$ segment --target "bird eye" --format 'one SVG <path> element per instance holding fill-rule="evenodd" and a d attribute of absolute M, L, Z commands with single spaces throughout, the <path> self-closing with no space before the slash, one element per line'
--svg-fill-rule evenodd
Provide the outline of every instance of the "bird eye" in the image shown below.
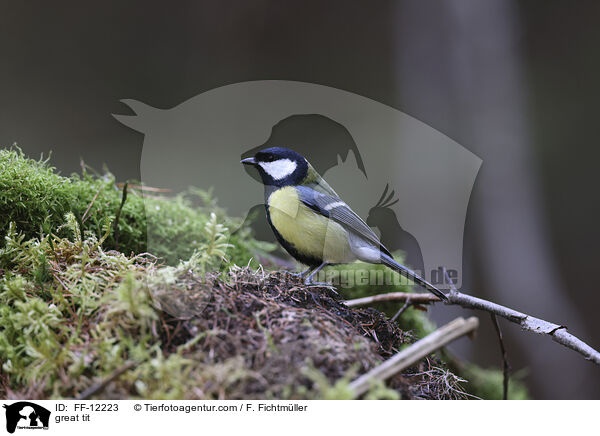
<path fill-rule="evenodd" d="M 273 162 L 275 159 L 276 158 L 272 155 L 266 155 L 263 159 L 264 162 Z"/>

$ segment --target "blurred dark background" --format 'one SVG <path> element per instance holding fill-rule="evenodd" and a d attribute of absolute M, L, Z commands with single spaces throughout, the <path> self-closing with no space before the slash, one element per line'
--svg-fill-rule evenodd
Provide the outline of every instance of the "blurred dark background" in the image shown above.
<path fill-rule="evenodd" d="M 98 169 L 105 163 L 119 179 L 138 178 L 143 136 L 112 119 L 111 113 L 128 113 L 119 99 L 132 98 L 166 109 L 209 89 L 236 82 L 261 79 L 301 80 L 340 88 L 391 105 L 442 132 L 484 159 L 470 203 L 465 235 L 464 290 L 565 325 L 595 348 L 600 347 L 600 329 L 595 322 L 600 301 L 597 283 L 600 210 L 596 183 L 600 126 L 597 102 L 600 92 L 600 3 L 592 1 L 409 1 L 372 3 L 341 1 L 184 1 L 174 4 L 143 2 L 92 2 L 60 1 L 51 4 L 1 1 L 0 6 L 0 147 L 17 142 L 30 157 L 53 150 L 53 163 L 65 174 L 79 170 L 80 157 Z M 600 398 L 600 368 L 547 339 L 520 332 L 518 328 L 503 322 L 512 367 L 528 369 L 527 382 L 535 398 Z M 491 324 L 482 315 L 483 326 L 469 358 L 484 366 L 501 364 Z"/>

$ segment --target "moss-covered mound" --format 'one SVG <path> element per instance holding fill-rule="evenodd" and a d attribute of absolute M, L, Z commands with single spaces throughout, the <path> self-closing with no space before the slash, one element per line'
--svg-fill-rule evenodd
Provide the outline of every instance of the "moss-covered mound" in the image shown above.
<path fill-rule="evenodd" d="M 264 271 L 261 262 L 273 247 L 253 239 L 249 229 L 224 213 L 204 191 L 172 197 L 155 196 L 135 184 L 116 184 L 112 174 L 62 177 L 45 161 L 28 160 L 18 149 L 0 150 L 0 396 L 15 398 L 248 398 L 349 398 L 348 381 L 370 369 L 408 343 L 424 336 L 434 328 L 425 313 L 409 306 L 394 323 L 389 318 L 400 308 L 390 303 L 367 309 L 353 310 L 342 304 L 342 298 L 360 297 L 377 292 L 409 290 L 408 284 L 385 280 L 378 285 L 345 282 L 343 277 L 384 273 L 383 267 L 358 263 L 329 269 L 327 273 L 338 274 L 338 293 L 328 288 L 306 287 L 289 274 Z M 486 398 L 500 398 L 502 373 L 461 364 L 444 355 L 427 359 L 385 384 L 374 385 L 366 398 L 464 398 L 467 392 Z M 527 396 L 521 384 L 511 381 L 513 399 Z M 146 253 L 150 237 L 154 241 L 152 253 Z M 448 368 L 468 380 L 467 384 Z M 146 216 L 146 210 L 160 211 Z"/>
<path fill-rule="evenodd" d="M 72 213 L 77 221 L 82 232 L 91 232 L 99 239 L 106 233 L 104 245 L 107 249 L 116 249 L 126 254 L 147 252 L 147 241 L 152 240 L 153 254 L 168 264 L 175 265 L 180 259 L 189 259 L 193 252 L 210 242 L 204 229 L 213 212 L 225 226 L 238 231 L 224 235 L 229 242 L 228 255 L 232 262 L 243 264 L 270 249 L 269 244 L 260 243 L 252 238 L 248 228 L 241 226 L 241 220 L 228 217 L 216 204 L 208 192 L 192 188 L 186 193 L 170 198 L 158 195 L 154 190 L 146 190 L 135 182 L 117 185 L 114 176 L 107 172 L 99 176 L 86 171 L 82 175 L 60 176 L 47 160 L 35 160 L 27 158 L 18 148 L 0 150 L 0 249 L 4 244 L 4 239 L 10 223 L 14 222 L 27 239 L 52 232 L 65 236 L 67 231 L 62 227 L 66 213 Z M 104 232 L 108 222 L 113 226 L 112 231 Z M 146 214 L 146 210 L 152 210 L 152 214 Z"/>

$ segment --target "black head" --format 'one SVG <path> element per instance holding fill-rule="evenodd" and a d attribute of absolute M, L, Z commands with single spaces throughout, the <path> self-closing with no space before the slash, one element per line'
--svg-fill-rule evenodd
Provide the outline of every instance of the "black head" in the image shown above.
<path fill-rule="evenodd" d="M 257 152 L 254 157 L 243 159 L 241 163 L 255 166 L 258 170 L 264 184 L 272 186 L 283 186 L 301 184 L 307 175 L 308 169 L 308 161 L 301 155 L 292 150 L 279 147 L 273 147 Z"/>

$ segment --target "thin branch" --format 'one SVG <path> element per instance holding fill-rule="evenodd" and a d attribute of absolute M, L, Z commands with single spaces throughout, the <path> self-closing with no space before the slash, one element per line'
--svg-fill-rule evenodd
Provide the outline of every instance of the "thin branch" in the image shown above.
<path fill-rule="evenodd" d="M 125 182 L 122 191 L 122 197 L 120 205 L 116 213 L 114 225 L 115 248 L 118 252 L 119 248 L 119 229 L 118 225 L 122 209 L 125 203 L 127 198 L 127 194 L 128 182 Z"/>
<path fill-rule="evenodd" d="M 405 303 L 391 319 L 391 322 L 394 322 L 408 307 L 411 303 L 411 301 L 410 297 L 408 298 L 407 298 Z"/>
<path fill-rule="evenodd" d="M 83 215 L 81 220 L 82 224 L 86 221 L 88 217 L 87 215 L 90 210 L 92 207 L 98 196 L 102 190 L 104 186 L 102 184 L 94 196 L 91 202 L 86 210 Z"/>
<path fill-rule="evenodd" d="M 507 354 L 504 343 L 503 338 L 502 332 L 498 321 L 496 316 L 494 313 L 490 313 L 490 316 L 494 325 L 496 333 L 498 338 L 503 361 L 503 400 L 508 400 L 508 389 L 510 370 L 511 368 L 508 362 Z"/>
<path fill-rule="evenodd" d="M 522 329 L 538 334 L 551 336 L 554 341 L 583 355 L 586 359 L 600 365 L 600 353 L 578 338 L 568 332 L 566 326 L 556 324 L 528 315 L 498 304 L 462 293 L 452 288 L 447 294 L 448 300 L 445 304 L 462 306 L 463 308 L 480 310 L 500 316 L 521 326 Z M 418 303 L 422 304 L 440 302 L 438 298 L 433 295 L 425 294 L 411 294 L 399 292 L 383 294 L 347 301 L 348 307 L 353 307 L 383 301 L 406 301 L 409 295 L 411 303 Z"/>
<path fill-rule="evenodd" d="M 427 304 L 441 301 L 438 297 L 430 293 L 417 293 L 395 292 L 391 292 L 393 293 L 381 294 L 350 300 L 346 300 L 345 303 L 348 307 L 354 307 L 366 305 L 378 302 L 399 301 L 410 301 L 410 304 Z"/>
<path fill-rule="evenodd" d="M 412 344 L 378 366 L 354 380 L 349 386 L 353 393 L 353 397 L 356 398 L 367 392 L 374 381 L 383 381 L 406 369 L 433 352 L 462 336 L 468 334 L 477 329 L 479 322 L 476 317 L 471 317 L 466 320 L 461 317 L 459 317 L 420 340 Z"/>
<path fill-rule="evenodd" d="M 600 365 L 600 353 L 578 338 L 568 332 L 566 326 L 555 324 L 482 299 L 455 291 L 448 292 L 448 300 L 447 304 L 452 304 L 459 305 L 465 308 L 476 309 L 493 313 L 521 326 L 522 329 L 539 334 L 543 334 L 551 336 L 553 340 L 581 354 L 588 360 Z"/>
<path fill-rule="evenodd" d="M 82 392 L 76 399 L 79 400 L 86 400 L 95 395 L 103 391 L 109 383 L 121 376 L 124 373 L 135 366 L 135 362 L 129 362 L 124 365 L 116 370 L 110 375 L 106 378 L 100 382 L 91 386 Z"/>
<path fill-rule="evenodd" d="M 172 190 L 170 189 L 162 188 L 158 188 L 147 186 L 133 184 L 129 184 L 128 187 L 132 189 L 137 189 L 143 191 L 166 193 L 172 192 Z M 124 183 L 116 183 L 117 187 L 122 188 L 124 185 Z"/>

